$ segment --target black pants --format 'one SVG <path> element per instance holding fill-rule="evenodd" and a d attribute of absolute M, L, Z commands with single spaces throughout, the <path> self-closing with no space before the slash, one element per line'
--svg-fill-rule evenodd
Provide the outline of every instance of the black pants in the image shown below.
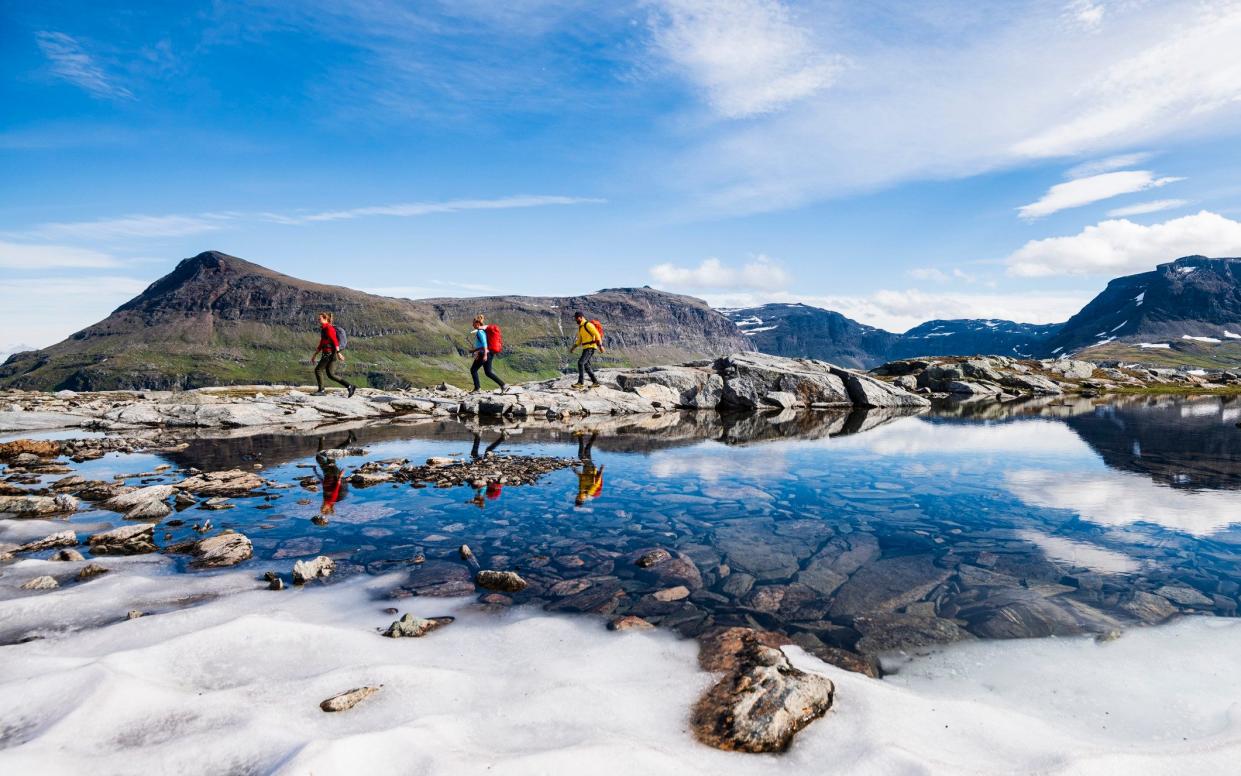
<path fill-rule="evenodd" d="M 475 391 L 481 388 L 478 373 L 481 368 L 489 379 L 498 384 L 501 388 L 505 388 L 505 383 L 492 371 L 492 366 L 496 353 L 489 351 L 485 359 L 476 357 L 471 368 L 471 373 Z"/>
<path fill-rule="evenodd" d="M 349 382 L 338 377 L 334 370 L 337 359 L 335 351 L 330 353 L 325 353 L 320 359 L 314 370 L 318 388 L 321 392 L 324 388 L 323 374 L 326 372 L 327 376 L 333 381 L 347 388 L 352 387 Z"/>
<path fill-rule="evenodd" d="M 479 450 L 482 439 L 481 435 L 476 433 L 473 436 L 473 442 L 471 452 L 471 457 L 476 460 L 482 459 L 494 451 L 505 439 L 503 432 L 494 441 L 487 446 L 484 452 L 480 453 Z"/>
<path fill-rule="evenodd" d="M 585 374 L 589 374 L 591 380 L 594 385 L 599 385 L 599 382 L 591 366 L 594 356 L 596 352 L 596 348 L 584 348 L 582 351 L 578 361 L 578 384 L 584 384 L 584 380 Z"/>

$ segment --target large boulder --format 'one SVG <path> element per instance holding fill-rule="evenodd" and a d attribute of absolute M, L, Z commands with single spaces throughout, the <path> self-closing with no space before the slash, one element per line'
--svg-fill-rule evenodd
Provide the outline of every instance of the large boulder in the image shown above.
<path fill-rule="evenodd" d="M 833 373 L 832 364 L 804 359 L 790 359 L 759 353 L 739 353 L 717 360 L 713 368 L 723 377 L 724 385 L 719 404 L 719 409 L 752 410 L 763 406 L 765 397 L 775 391 L 794 394 L 802 406 L 851 406 L 853 401 L 842 379 Z"/>
<path fill-rule="evenodd" d="M 724 379 L 713 370 L 699 366 L 686 365 L 674 367 L 653 367 L 630 371 L 617 375 L 617 384 L 624 390 L 634 392 L 652 401 L 668 399 L 674 406 L 686 409 L 713 409 L 718 406 L 724 387 Z"/>
<path fill-rule="evenodd" d="M 926 398 L 911 393 L 900 385 L 890 384 L 850 370 L 831 366 L 832 373 L 841 379 L 853 404 L 859 406 L 877 408 L 906 407 L 928 407 L 931 403 Z"/>

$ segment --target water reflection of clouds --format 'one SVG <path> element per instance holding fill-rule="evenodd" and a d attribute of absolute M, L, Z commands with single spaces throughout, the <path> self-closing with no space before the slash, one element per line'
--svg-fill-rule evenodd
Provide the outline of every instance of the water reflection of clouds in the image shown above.
<path fill-rule="evenodd" d="M 1197 536 L 1207 536 L 1241 521 L 1241 500 L 1235 492 L 1179 490 L 1156 484 L 1143 475 L 1113 470 L 1084 473 L 1024 469 L 1006 474 L 1005 484 L 1012 493 L 1026 503 L 1034 506 L 1074 511 L 1083 519 L 1100 525 L 1125 526 L 1136 523 L 1147 523 Z"/>
<path fill-rule="evenodd" d="M 689 478 L 707 482 L 745 478 L 769 478 L 788 475 L 788 465 L 783 449 L 775 444 L 752 448 L 740 448 L 709 444 L 696 448 L 692 451 L 658 452 L 652 454 L 649 470 L 652 476 L 662 479 L 674 479 Z"/>
<path fill-rule="evenodd" d="M 1042 453 L 1070 454 L 1094 457 L 1092 450 L 1072 429 L 1057 421 L 1032 420 L 998 423 L 935 423 L 919 418 L 905 418 L 862 434 L 834 438 L 824 443 L 841 448 L 862 449 L 881 455 L 905 455 L 959 453 L 1012 453 L 1019 454 Z"/>
<path fill-rule="evenodd" d="M 1124 574 L 1136 572 L 1142 567 L 1141 563 L 1133 558 L 1118 552 L 1101 548 L 1085 542 L 1055 536 L 1032 530 L 1018 531 L 1018 537 L 1038 547 L 1048 558 L 1080 568 L 1086 568 L 1102 573 Z"/>

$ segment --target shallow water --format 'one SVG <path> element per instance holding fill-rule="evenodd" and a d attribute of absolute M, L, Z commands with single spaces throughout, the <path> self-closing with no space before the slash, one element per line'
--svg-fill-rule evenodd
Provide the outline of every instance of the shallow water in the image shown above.
<path fill-rule="evenodd" d="M 458 546 L 469 543 L 485 567 L 514 568 L 534 584 L 514 599 L 558 610 L 638 615 L 691 636 L 715 624 L 750 624 L 783 632 L 812 653 L 839 662 L 839 650 L 869 656 L 955 640 L 1105 633 L 1185 612 L 1235 616 L 1241 567 L 1241 404 L 1206 396 L 1198 399 L 1074 400 L 946 407 L 915 418 L 879 414 L 758 416 L 729 420 L 689 416 L 639 421 L 639 430 L 611 423 L 579 435 L 536 426 L 470 429 L 455 423 L 393 424 L 306 436 L 258 436 L 195 440 L 182 453 L 108 457 L 74 467 L 88 479 L 149 472 L 160 463 L 213 469 L 262 465 L 264 476 L 296 487 L 235 501 L 236 509 L 212 512 L 191 509 L 176 515 L 186 525 L 157 528 L 157 539 L 168 544 L 197 536 L 191 526 L 206 519 L 250 536 L 257 556 L 242 569 L 287 571 L 295 559 L 325 554 L 338 559 L 339 577 L 399 571 L 408 578 L 387 593 L 398 598 L 434 582 L 462 577 Z M 505 432 L 494 453 L 589 457 L 590 465 L 553 473 L 535 485 L 480 488 L 414 488 L 406 484 L 342 488 L 332 508 L 318 485 L 301 486 L 320 447 L 365 448 L 365 455 L 340 458 L 346 475 L 365 461 L 469 454 L 477 436 L 481 453 Z M 676 577 L 654 575 L 633 565 L 637 553 L 658 546 L 689 560 Z M 43 535 L 60 526 L 47 522 L 0 520 L 0 541 Z M 121 521 L 114 513 L 91 510 L 68 519 L 85 533 Z M 660 602 L 650 593 L 685 582 L 689 598 Z M 142 481 L 175 481 L 170 473 Z M 24 635 L 4 631 L 3 642 Z"/>

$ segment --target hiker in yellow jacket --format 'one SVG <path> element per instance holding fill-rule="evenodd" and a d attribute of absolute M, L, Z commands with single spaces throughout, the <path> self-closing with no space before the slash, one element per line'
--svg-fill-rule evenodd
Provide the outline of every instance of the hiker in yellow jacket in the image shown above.
<path fill-rule="evenodd" d="M 579 347 L 583 349 L 578 361 L 578 381 L 571 388 L 580 389 L 585 387 L 584 376 L 588 373 L 594 387 L 598 387 L 600 384 L 591 366 L 595 353 L 602 350 L 602 333 L 599 327 L 595 322 L 587 320 L 583 313 L 579 311 L 574 315 L 578 328 L 576 340 L 569 350 L 570 354 Z"/>

